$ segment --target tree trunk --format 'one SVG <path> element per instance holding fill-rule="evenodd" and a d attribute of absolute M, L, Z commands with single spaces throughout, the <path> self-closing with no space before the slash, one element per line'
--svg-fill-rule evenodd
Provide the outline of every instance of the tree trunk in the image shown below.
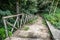
<path fill-rule="evenodd" d="M 19 11 L 19 2 L 20 1 L 16 0 L 16 12 L 18 15 Z"/>
<path fill-rule="evenodd" d="M 54 10 L 54 14 L 55 14 L 59 1 L 60 0 L 57 0 L 57 2 Z"/>

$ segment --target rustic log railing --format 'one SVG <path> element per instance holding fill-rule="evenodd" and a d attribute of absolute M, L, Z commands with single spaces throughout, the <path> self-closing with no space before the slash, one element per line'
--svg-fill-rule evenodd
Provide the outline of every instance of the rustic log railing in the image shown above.
<path fill-rule="evenodd" d="M 34 19 L 35 16 L 31 14 L 19 14 L 15 15 L 7 16 L 3 17 L 4 26 L 5 26 L 6 37 L 9 37 L 8 30 L 7 24 L 8 25 L 12 26 L 11 32 L 13 32 L 15 28 L 16 29 L 23 27 L 21 26 L 23 25 L 29 21 L 29 20 Z M 13 18 L 16 17 L 16 19 L 14 23 L 13 24 L 9 22 L 8 21 L 7 19 Z M 21 19 L 20 17 L 21 15 Z M 17 23 L 17 27 L 16 25 Z"/>
<path fill-rule="evenodd" d="M 16 23 L 19 24 L 18 19 L 19 21 L 19 16 L 23 15 L 21 14 L 17 14 L 19 15 L 15 15 L 3 17 L 3 20 L 5 27 L 6 36 L 8 37 L 8 33 L 7 24 L 11 26 L 12 26 L 12 28 L 11 32 L 13 32 L 14 28 L 17 29 L 17 27 L 15 27 Z M 15 22 L 13 23 L 15 24 L 12 24 L 5 19 L 11 18 L 16 17 L 17 17 Z M 19 25 L 18 26 L 19 28 Z"/>

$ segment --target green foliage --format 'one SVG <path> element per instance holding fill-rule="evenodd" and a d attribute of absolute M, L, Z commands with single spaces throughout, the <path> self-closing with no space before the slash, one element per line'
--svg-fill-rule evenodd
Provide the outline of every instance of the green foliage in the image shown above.
<path fill-rule="evenodd" d="M 52 2 L 49 2 L 53 0 L 18 0 L 20 9 L 20 12 L 29 13 L 34 13 L 38 11 L 38 10 L 42 11 L 40 10 L 49 11 L 50 7 L 49 7 L 51 3 Z M 12 13 L 13 14 L 17 13 L 16 12 L 16 4 L 17 0 L 0 0 L 0 9 L 3 10 L 10 10 Z M 57 6 L 59 6 L 60 8 L 60 5 Z M 60 0 L 59 3 L 60 4 Z M 57 0 L 55 0 L 55 1 L 56 1 Z"/>
<path fill-rule="evenodd" d="M 20 11 L 26 13 L 33 13 L 37 12 L 37 0 L 20 0 Z"/>
<path fill-rule="evenodd" d="M 9 32 L 9 36 L 12 36 L 12 32 L 10 30 Z"/>
<path fill-rule="evenodd" d="M 7 15 L 11 15 L 11 12 L 8 10 L 4 11 L 0 10 L 0 15 L 4 16 Z"/>
<path fill-rule="evenodd" d="M 44 14 L 44 18 L 51 22 L 56 28 L 60 29 L 60 9 L 58 7 L 55 14 L 54 13 L 48 14 Z"/>
<path fill-rule="evenodd" d="M 46 11 L 46 10 L 49 11 L 50 7 L 49 7 L 51 3 L 50 3 L 50 0 L 18 0 L 19 3 L 20 14 L 22 11 L 23 13 L 31 13 L 32 14 L 32 13 L 35 13 L 39 11 L 40 12 L 42 10 Z M 17 2 L 17 0 L 0 0 L 0 27 L 3 27 L 3 28 L 0 28 L 0 34 L 2 38 L 5 38 L 5 30 L 3 26 L 3 21 L 2 18 L 3 16 L 12 15 L 12 14 L 16 14 L 16 2 Z M 49 15 L 44 13 L 44 16 L 46 19 L 49 20 L 51 23 L 58 27 L 57 28 L 59 28 L 60 25 L 60 16 L 59 16 L 60 15 L 59 13 L 60 13 L 60 9 L 58 9 L 58 11 L 57 10 L 55 15 L 52 15 L 52 14 Z M 29 20 L 29 23 L 33 23 L 36 19 L 31 19 L 31 20 Z M 9 31 L 9 36 L 11 36 L 13 34 Z M 28 30 L 29 28 L 26 27 L 25 30 Z M 9 29 L 8 30 L 10 30 L 11 28 L 9 27 Z M 60 4 L 60 1 L 59 1 L 59 4 Z M 60 7 L 60 5 L 57 6 Z M 13 20 L 12 21 L 13 22 Z M 40 11 L 39 10 L 40 10 Z M 58 11 L 59 11 L 59 12 Z M 11 20 L 10 20 L 11 21 Z"/>
<path fill-rule="evenodd" d="M 35 23 L 35 21 L 36 21 L 38 17 L 36 15 L 34 18 L 29 20 L 28 23 L 31 24 Z"/>
<path fill-rule="evenodd" d="M 28 24 L 29 23 L 30 24 L 34 23 L 34 20 L 29 20 Z"/>
<path fill-rule="evenodd" d="M 39 12 L 49 12 L 50 7 L 51 3 L 50 1 L 52 0 L 38 0 L 38 8 Z"/>
<path fill-rule="evenodd" d="M 16 0 L 0 0 L 0 9 L 3 10 L 10 10 L 13 14 L 16 10 L 16 6 L 15 8 L 16 4 Z"/>
<path fill-rule="evenodd" d="M 4 11 L 0 10 L 0 26 L 3 26 L 3 22 L 2 17 L 4 16 L 11 15 L 11 12 L 8 10 Z"/>
<path fill-rule="evenodd" d="M 5 38 L 5 32 L 4 28 L 0 28 L 0 36 L 2 39 L 1 40 Z"/>
<path fill-rule="evenodd" d="M 0 40 L 4 40 L 6 37 L 5 33 L 5 29 L 4 28 L 0 28 L 0 37 L 1 39 Z M 12 36 L 12 32 L 8 31 L 10 32 L 8 32 L 9 36 Z"/>

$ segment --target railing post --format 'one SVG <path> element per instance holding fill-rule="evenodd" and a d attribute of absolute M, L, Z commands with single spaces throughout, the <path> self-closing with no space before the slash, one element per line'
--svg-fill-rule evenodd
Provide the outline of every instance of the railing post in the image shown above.
<path fill-rule="evenodd" d="M 3 20 L 5 27 L 6 37 L 8 37 L 8 32 L 6 22 L 5 18 L 4 17 Z"/>
<path fill-rule="evenodd" d="M 18 27 L 19 26 L 18 23 L 19 25 L 18 21 L 19 17 L 17 16 L 16 20 L 13 26 L 14 27 L 16 26 L 16 22 Z M 13 27 L 11 31 L 12 33 L 14 29 Z"/>
<path fill-rule="evenodd" d="M 25 14 L 24 23 L 25 26 L 26 20 L 27 16 L 26 18 L 27 14 Z"/>
<path fill-rule="evenodd" d="M 17 17 L 18 18 L 17 25 L 19 29 L 19 14 Z"/>
<path fill-rule="evenodd" d="M 20 23 L 20 29 L 22 25 L 24 20 L 24 15 L 23 13 Z"/>
<path fill-rule="evenodd" d="M 24 19 L 25 15 L 23 13 L 22 19 L 22 23 L 24 26 Z"/>

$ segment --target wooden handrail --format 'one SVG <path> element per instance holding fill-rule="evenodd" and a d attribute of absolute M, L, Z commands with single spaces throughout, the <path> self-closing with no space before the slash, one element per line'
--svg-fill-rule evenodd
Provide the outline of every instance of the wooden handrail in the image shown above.
<path fill-rule="evenodd" d="M 24 14 L 18 14 L 16 15 L 6 16 L 2 18 L 9 18 L 19 16 Z"/>
<path fill-rule="evenodd" d="M 15 29 L 22 28 L 22 25 L 24 25 L 30 20 L 31 20 L 32 17 L 32 20 L 34 15 L 31 16 L 31 14 L 22 14 L 24 13 L 20 14 L 8 16 L 3 17 L 4 26 L 5 26 L 6 37 L 9 37 L 8 30 L 7 24 L 8 25 L 10 25 L 12 27 L 11 32 L 15 31 L 13 30 Z M 8 21 L 7 19 L 11 18 L 15 17 L 16 17 L 15 22 L 13 24 Z M 19 17 L 22 16 L 21 18 Z"/>

